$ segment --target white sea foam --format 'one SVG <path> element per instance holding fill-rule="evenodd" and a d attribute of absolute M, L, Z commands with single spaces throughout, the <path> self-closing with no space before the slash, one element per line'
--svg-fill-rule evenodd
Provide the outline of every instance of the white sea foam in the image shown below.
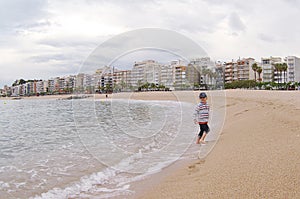
<path fill-rule="evenodd" d="M 191 116 L 194 108 L 192 104 L 170 101 L 164 101 L 116 100 L 104 102 L 89 100 L 69 101 L 28 101 L 24 100 L 14 104 L 14 112 L 6 112 L 0 117 L 15 118 L 9 129 L 0 125 L 0 130 L 7 141 L 0 140 L 0 149 L 4 149 L 7 154 L 16 157 L 11 159 L 0 159 L 0 194 L 8 197 L 5 198 L 35 198 L 54 199 L 73 197 L 102 198 L 132 194 L 131 182 L 143 179 L 149 175 L 159 171 L 182 157 L 193 140 L 198 127 L 193 124 Z"/>

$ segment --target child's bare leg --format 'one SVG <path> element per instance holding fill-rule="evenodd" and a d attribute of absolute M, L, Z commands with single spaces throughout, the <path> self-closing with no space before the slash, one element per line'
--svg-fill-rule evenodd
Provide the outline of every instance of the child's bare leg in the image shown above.
<path fill-rule="evenodd" d="M 199 141 L 199 142 L 204 143 L 205 143 L 204 138 L 205 140 L 206 134 L 206 132 L 204 132 L 202 136 Z"/>
<path fill-rule="evenodd" d="M 200 137 L 198 135 L 196 143 L 197 144 L 201 143 L 200 142 Z"/>

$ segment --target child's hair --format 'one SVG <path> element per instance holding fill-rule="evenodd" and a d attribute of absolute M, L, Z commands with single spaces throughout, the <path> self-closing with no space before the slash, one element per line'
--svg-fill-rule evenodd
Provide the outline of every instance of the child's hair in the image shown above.
<path fill-rule="evenodd" d="M 207 97 L 206 93 L 202 92 L 199 94 L 199 98 L 206 98 Z"/>

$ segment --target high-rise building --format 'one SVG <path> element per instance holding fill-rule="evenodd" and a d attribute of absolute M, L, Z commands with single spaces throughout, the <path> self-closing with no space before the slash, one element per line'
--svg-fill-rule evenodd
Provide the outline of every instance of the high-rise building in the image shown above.
<path fill-rule="evenodd" d="M 225 88 L 224 87 L 224 75 L 225 67 L 224 63 L 220 62 L 216 62 L 215 65 L 216 82 L 215 84 L 216 88 L 221 89 Z"/>
<path fill-rule="evenodd" d="M 160 77 L 161 65 L 157 62 L 153 60 L 146 60 L 144 61 L 135 63 L 131 72 L 131 82 L 132 86 L 137 87 L 138 87 L 147 82 L 149 83 L 153 83 L 157 85 L 160 83 Z"/>
<path fill-rule="evenodd" d="M 269 58 L 261 58 L 261 62 L 263 73 L 263 81 L 266 82 L 272 82 L 276 80 L 275 76 L 274 65 L 278 63 L 282 63 L 282 59 L 279 57 L 272 57 L 272 56 Z M 278 79 L 278 76 L 277 77 Z"/>
<path fill-rule="evenodd" d="M 174 86 L 175 78 L 175 66 L 171 64 L 165 64 L 161 66 L 160 79 L 160 84 L 164 85 L 166 87 L 170 88 Z"/>
<path fill-rule="evenodd" d="M 255 63 L 255 59 L 251 58 L 245 58 L 237 60 L 237 79 L 240 80 L 253 80 L 254 78 L 254 71 L 252 69 L 252 65 Z"/>
<path fill-rule="evenodd" d="M 252 58 L 242 58 L 244 59 L 239 59 L 236 61 L 233 60 L 230 62 L 225 63 L 224 79 L 225 83 L 229 83 L 235 81 L 251 80 L 254 79 L 254 72 L 252 69 L 252 64 L 256 63 L 254 62 L 256 61 Z"/>
<path fill-rule="evenodd" d="M 238 80 L 234 77 L 238 74 L 236 74 L 237 71 L 236 67 L 237 69 L 237 65 L 232 59 L 232 62 L 226 62 L 225 64 L 224 79 L 225 83 L 230 83 L 235 80 Z"/>
<path fill-rule="evenodd" d="M 36 93 L 40 93 L 39 94 L 44 92 L 44 82 L 42 81 L 38 81 L 34 84 L 36 84 Z"/>
<path fill-rule="evenodd" d="M 184 66 L 175 66 L 175 78 L 174 85 L 175 89 L 184 89 L 187 87 L 185 86 L 190 86 L 190 84 L 188 84 L 186 77 L 186 68 L 188 67 Z"/>
<path fill-rule="evenodd" d="M 65 78 L 64 86 L 64 89 L 68 92 L 73 92 L 73 91 L 75 87 L 76 76 L 75 75 L 71 75 Z"/>
<path fill-rule="evenodd" d="M 131 85 L 131 78 L 130 80 L 131 74 L 131 70 L 114 70 L 113 75 L 113 86 L 118 89 L 121 90 L 125 90 L 125 89 L 130 87 Z"/>
<path fill-rule="evenodd" d="M 48 88 L 47 92 L 51 92 L 49 93 L 55 92 L 55 84 L 54 79 L 49 79 L 48 82 Z"/>
<path fill-rule="evenodd" d="M 49 92 L 49 81 L 47 80 L 43 80 L 43 92 L 46 92 L 44 93 Z"/>
<path fill-rule="evenodd" d="M 196 70 L 195 73 L 197 70 L 200 75 L 200 78 L 198 84 L 203 85 L 207 85 L 212 83 L 212 70 L 214 69 L 215 65 L 215 63 L 209 58 L 211 57 L 203 57 L 199 58 L 191 59 L 190 64 L 194 66 Z"/>
<path fill-rule="evenodd" d="M 75 86 L 75 90 L 78 91 L 82 91 L 84 88 L 84 82 L 83 84 L 84 80 L 84 75 L 83 73 L 79 73 L 76 77 Z"/>
<path fill-rule="evenodd" d="M 200 84 L 200 73 L 198 69 L 197 71 L 197 69 L 193 64 L 189 63 L 186 68 L 186 74 L 187 84 L 190 85 L 190 88 L 194 88 L 195 86 L 199 86 Z"/>
<path fill-rule="evenodd" d="M 287 70 L 286 76 L 287 82 L 300 82 L 300 58 L 299 58 L 295 56 L 287 56 L 284 60 L 288 67 Z"/>
<path fill-rule="evenodd" d="M 4 90 L 5 89 L 0 89 L 0 96 L 5 96 L 6 94 Z"/>

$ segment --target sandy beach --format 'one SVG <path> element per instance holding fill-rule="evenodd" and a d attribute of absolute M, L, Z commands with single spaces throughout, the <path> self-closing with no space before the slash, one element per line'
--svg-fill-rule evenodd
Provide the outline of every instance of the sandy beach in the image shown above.
<path fill-rule="evenodd" d="M 50 99 L 63 100 L 67 99 L 73 96 L 82 96 L 86 97 L 90 99 L 100 100 L 121 99 L 126 99 L 131 100 L 129 99 L 140 100 L 162 100 L 183 101 L 193 103 L 197 103 L 197 92 L 187 91 L 177 91 L 171 92 L 157 91 L 153 92 L 149 91 L 150 92 L 125 92 L 109 94 L 83 94 L 85 95 L 80 94 L 76 95 L 76 94 L 54 95 L 34 96 L 26 97 L 28 96 L 14 97 L 0 97 L 0 100 L 16 100 L 14 99 L 23 100 L 45 100 Z"/>
<path fill-rule="evenodd" d="M 206 198 L 300 198 L 300 99 L 300 91 L 259 91 L 237 90 L 228 90 L 223 94 L 226 95 L 226 117 L 221 134 L 214 148 L 205 158 L 180 161 L 176 162 L 162 171 L 133 184 L 132 188 L 135 192 L 133 198 L 187 198 L 191 199 Z M 98 100 L 123 99 L 152 100 L 171 100 L 188 102 L 197 104 L 199 91 L 177 91 L 175 92 L 156 92 L 122 93 L 110 94 L 107 99 L 105 94 L 96 94 L 89 97 Z M 25 98 L 23 99 L 64 99 L 68 96 L 45 96 Z M 200 150 L 201 145 L 196 145 L 195 149 Z"/>
<path fill-rule="evenodd" d="M 224 128 L 218 141 L 211 153 L 204 159 L 175 164 L 160 173 L 155 175 L 136 186 L 137 191 L 136 198 L 254 198 L 300 198 L 300 127 L 300 92 L 274 91 L 256 91 L 232 90 L 226 92 L 226 116 Z"/>

